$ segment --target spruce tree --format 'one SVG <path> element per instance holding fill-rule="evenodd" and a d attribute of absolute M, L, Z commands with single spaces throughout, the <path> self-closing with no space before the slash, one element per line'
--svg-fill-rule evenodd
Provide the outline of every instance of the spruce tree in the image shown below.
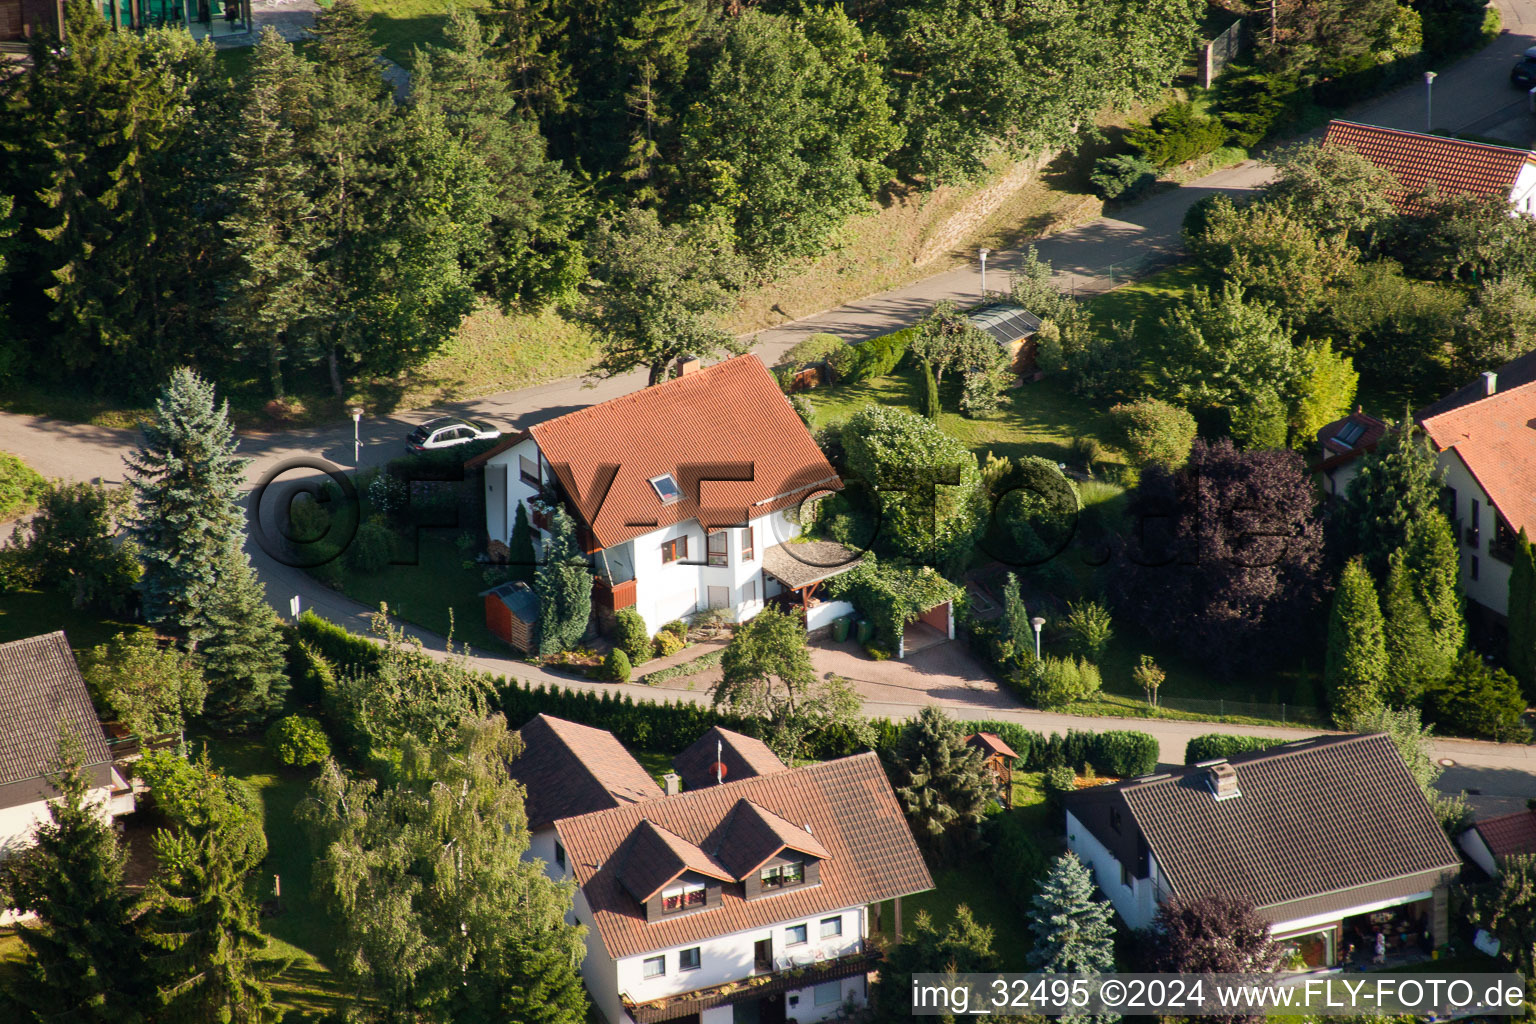
<path fill-rule="evenodd" d="M 1392 705 L 1400 707 L 1415 706 L 1427 687 L 1443 678 L 1450 670 L 1451 660 L 1441 648 L 1425 607 L 1404 564 L 1404 555 L 1401 550 L 1392 554 L 1382 602 L 1385 648 L 1389 670 L 1383 695 Z"/>
<path fill-rule="evenodd" d="M 314 45 L 314 60 L 324 73 L 336 75 L 375 99 L 382 100 L 389 96 L 389 87 L 382 77 L 382 48 L 375 43 L 369 24 L 371 17 L 356 0 L 336 0 L 318 12 L 309 31 L 317 40 Z"/>
<path fill-rule="evenodd" d="M 219 583 L 203 604 L 198 623 L 189 636 L 201 661 L 209 688 L 203 712 L 208 719 L 226 728 L 258 724 L 273 715 L 281 706 L 289 686 L 286 670 L 287 643 L 276 615 L 265 599 L 265 594 L 245 552 L 231 548 L 219 569 Z"/>
<path fill-rule="evenodd" d="M 1005 664 L 1020 667 L 1027 667 L 1035 661 L 1035 645 L 1033 629 L 1027 609 L 1021 595 L 1018 579 L 1012 572 L 1006 578 L 1003 594 L 1003 611 L 999 639 L 999 660 Z"/>
<path fill-rule="evenodd" d="M 892 782 L 917 840 L 937 863 L 943 863 L 975 846 L 976 833 L 995 790 L 995 781 L 980 750 L 965 744 L 960 728 L 937 705 L 929 705 L 913 720 L 905 724 L 893 756 Z"/>
<path fill-rule="evenodd" d="M 36 827 L 34 848 L 0 863 L 0 888 L 7 906 L 18 912 L 36 914 L 37 924 L 23 924 L 16 931 L 26 954 L 17 972 L 0 974 L 0 990 L 15 1019 L 42 1024 L 66 1020 L 104 1024 L 129 1024 L 143 1019 L 142 955 L 132 920 L 132 901 L 123 888 L 126 853 L 112 828 L 87 800 L 90 784 L 81 766 L 82 755 L 77 741 L 63 734 L 60 744 L 61 768 L 55 783 L 63 796 L 49 804 L 49 820 Z"/>
<path fill-rule="evenodd" d="M 558 49 L 564 40 L 569 18 L 560 16 L 565 5 L 559 0 L 491 0 L 479 13 L 479 18 L 491 26 L 490 45 L 519 111 L 526 116 L 534 117 L 563 112 L 574 90 L 569 66 Z"/>
<path fill-rule="evenodd" d="M 128 479 L 135 492 L 135 508 L 127 529 L 138 545 L 144 571 L 139 583 L 146 619 L 153 624 L 188 632 L 201 624 L 203 604 L 218 588 L 227 552 L 241 544 L 245 518 L 238 501 L 249 461 L 234 455 L 237 442 L 228 417 L 228 403 L 216 404 L 214 386 L 187 368 L 175 370 L 157 402 L 155 419 L 141 425 L 143 439 L 125 459 Z"/>
<path fill-rule="evenodd" d="M 508 563 L 515 578 L 530 583 L 534 578 L 537 560 L 525 502 L 517 502 L 513 529 L 510 535 Z"/>
<path fill-rule="evenodd" d="M 1353 536 L 1355 547 L 1376 579 L 1384 580 L 1391 553 L 1407 544 L 1412 524 L 1439 510 L 1439 491 L 1434 479 L 1435 461 L 1423 438 L 1416 436 L 1411 421 L 1406 419 L 1387 431 L 1375 450 L 1361 458 L 1359 473 L 1350 486 L 1345 516 L 1346 531 Z"/>
<path fill-rule="evenodd" d="M 577 543 L 574 524 L 562 508 L 556 507 L 549 516 L 549 539 L 545 542 L 544 556 L 537 567 L 534 588 L 540 599 L 539 652 L 545 656 L 573 648 L 585 634 L 591 613 L 592 578 L 589 566 Z"/>
<path fill-rule="evenodd" d="M 1459 553 L 1453 526 L 1439 507 L 1431 507 L 1424 510 L 1408 524 L 1404 548 L 1404 567 L 1413 580 L 1415 589 L 1428 614 L 1436 645 L 1447 662 L 1453 662 L 1465 646 L 1464 604 L 1459 572 Z"/>
<path fill-rule="evenodd" d="M 232 210 L 223 223 L 231 270 L 226 280 L 227 296 L 218 313 L 222 325 L 239 350 L 266 364 L 272 397 L 285 397 L 283 363 L 306 355 L 300 340 L 306 330 L 314 301 L 314 254 L 318 245 L 309 171 L 305 159 L 306 132 L 317 90 L 313 66 L 269 25 L 264 29 L 239 92 L 241 116 L 230 144 L 231 173 L 221 189 Z"/>
<path fill-rule="evenodd" d="M 1518 680 L 1527 696 L 1536 695 L 1536 550 L 1522 527 L 1517 538 L 1508 594 L 1508 647 L 1507 658 L 1511 674 Z"/>
<path fill-rule="evenodd" d="M 1057 858 L 1031 902 L 1030 929 L 1034 939 L 1028 962 L 1031 970 L 1051 974 L 1095 975 L 1113 971 L 1115 966 L 1113 909 L 1107 901 L 1093 899 L 1094 883 L 1090 873 L 1074 853 L 1068 852 Z M 1093 1020 L 1105 1024 L 1118 1019 L 1118 1014 L 1090 1017 L 1067 1017 L 1067 1021 Z"/>
<path fill-rule="evenodd" d="M 937 381 L 931 364 L 926 360 L 919 360 L 922 367 L 924 389 L 922 411 L 923 415 L 929 419 L 938 420 L 941 410 L 941 405 Z"/>
<path fill-rule="evenodd" d="M 1345 565 L 1334 599 L 1328 626 L 1328 644 L 1323 678 L 1328 689 L 1330 709 L 1335 722 L 1341 725 L 1380 706 L 1388 667 L 1382 615 L 1374 585 L 1361 559 L 1357 558 Z"/>

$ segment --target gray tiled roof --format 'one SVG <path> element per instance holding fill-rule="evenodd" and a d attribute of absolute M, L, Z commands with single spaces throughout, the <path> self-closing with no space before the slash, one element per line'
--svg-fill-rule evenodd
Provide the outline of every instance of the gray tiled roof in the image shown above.
<path fill-rule="evenodd" d="M 0 644 L 0 723 L 0 785 L 37 778 L 54 770 L 58 758 L 61 729 L 67 727 L 82 749 L 84 767 L 106 764 L 112 760 L 99 719 L 63 631 Z"/>

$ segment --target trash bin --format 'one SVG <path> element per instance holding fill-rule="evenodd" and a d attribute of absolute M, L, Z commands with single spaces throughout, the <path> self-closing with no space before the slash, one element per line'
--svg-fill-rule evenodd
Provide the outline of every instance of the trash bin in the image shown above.
<path fill-rule="evenodd" d="M 844 616 L 835 620 L 833 624 L 832 631 L 833 637 L 836 642 L 842 643 L 848 639 L 850 624 L 849 616 Z"/>
<path fill-rule="evenodd" d="M 857 640 L 860 645 L 867 646 L 873 634 L 873 627 L 871 622 L 861 619 L 857 624 Z"/>

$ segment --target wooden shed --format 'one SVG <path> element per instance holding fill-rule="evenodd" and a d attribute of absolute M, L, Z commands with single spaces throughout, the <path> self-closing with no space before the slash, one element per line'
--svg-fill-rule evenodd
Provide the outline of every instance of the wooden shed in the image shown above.
<path fill-rule="evenodd" d="M 1026 309 L 1013 303 L 1002 302 L 989 305 L 969 312 L 968 318 L 973 325 L 991 335 L 1007 355 L 1012 371 L 1021 374 L 1032 374 L 1036 369 L 1037 344 L 1033 338 L 1042 325 L 1040 319 Z"/>
<path fill-rule="evenodd" d="M 1020 756 L 994 732 L 978 732 L 965 737 L 966 744 L 981 750 L 1003 796 L 1005 804 L 1011 808 L 1012 784 L 1012 765 Z"/>
<path fill-rule="evenodd" d="M 481 593 L 485 603 L 486 624 L 492 634 L 527 654 L 535 649 L 535 630 L 538 620 L 539 602 L 537 596 L 526 583 L 515 581 L 502 584 Z"/>

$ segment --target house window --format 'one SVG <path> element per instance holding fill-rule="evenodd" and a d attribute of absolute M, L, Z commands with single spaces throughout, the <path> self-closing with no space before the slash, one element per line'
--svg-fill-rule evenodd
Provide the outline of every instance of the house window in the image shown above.
<path fill-rule="evenodd" d="M 662 561 L 666 564 L 685 559 L 688 555 L 687 548 L 687 537 L 683 536 L 665 542 L 661 545 Z"/>
<path fill-rule="evenodd" d="M 1128 869 L 1124 864 L 1120 864 L 1120 869 L 1121 885 L 1127 888 L 1132 888 L 1132 879 Z"/>
<path fill-rule="evenodd" d="M 662 894 L 662 910 L 669 913 L 692 908 L 705 906 L 706 897 L 705 884 L 696 882 L 685 882 L 665 889 Z"/>
<path fill-rule="evenodd" d="M 728 552 L 728 534 L 722 530 L 708 535 L 707 540 L 707 565 L 712 566 L 725 566 L 729 565 Z"/>
<path fill-rule="evenodd" d="M 1480 567 L 1479 558 L 1475 555 L 1470 558 L 1470 576 L 1471 580 L 1476 581 L 1480 579 Z"/>
<path fill-rule="evenodd" d="M 519 456 L 519 462 L 520 476 L 523 481 L 536 486 L 540 484 L 539 470 L 537 462 L 525 456 Z"/>
<path fill-rule="evenodd" d="M 757 591 L 757 581 L 755 579 L 747 581 L 743 584 L 742 593 L 742 598 L 743 604 L 749 604 L 754 603 L 758 600 Z"/>
<path fill-rule="evenodd" d="M 843 923 L 841 915 L 835 917 L 827 918 L 820 920 L 820 937 L 824 939 L 827 938 L 841 936 L 843 932 Z"/>
<path fill-rule="evenodd" d="M 664 955 L 645 959 L 643 963 L 643 978 L 648 979 L 664 976 L 666 972 Z"/>
<path fill-rule="evenodd" d="M 701 965 L 701 951 L 699 947 L 693 947 L 679 951 L 679 970 L 683 972 L 697 970 Z"/>
<path fill-rule="evenodd" d="M 677 502 L 681 497 L 681 492 L 672 474 L 663 474 L 648 480 L 663 504 L 669 504 Z"/>
<path fill-rule="evenodd" d="M 796 862 L 788 864 L 779 865 L 763 869 L 760 876 L 762 884 L 765 889 L 798 885 L 804 882 L 804 863 Z"/>
<path fill-rule="evenodd" d="M 566 853 L 561 843 L 556 840 L 555 847 L 555 860 L 558 866 L 563 869 L 566 865 Z"/>
<path fill-rule="evenodd" d="M 1517 536 L 1502 515 L 1495 515 L 1495 530 L 1488 549 L 1490 556 L 1506 564 L 1513 564 L 1517 543 Z"/>
<path fill-rule="evenodd" d="M 816 985 L 814 991 L 814 1005 L 819 1006 L 832 1005 L 841 1002 L 841 981 L 835 980 Z"/>
<path fill-rule="evenodd" d="M 1473 498 L 1470 503 L 1470 520 L 1466 530 L 1466 544 L 1474 548 L 1478 548 L 1480 544 L 1480 520 L 1481 506 L 1479 500 Z"/>
<path fill-rule="evenodd" d="M 786 945 L 793 946 L 807 943 L 808 939 L 808 924 L 799 924 L 791 926 L 786 929 Z"/>
<path fill-rule="evenodd" d="M 755 543 L 754 528 L 750 526 L 745 528 L 743 532 L 742 549 L 742 557 L 743 561 L 751 561 L 755 556 Z"/>

